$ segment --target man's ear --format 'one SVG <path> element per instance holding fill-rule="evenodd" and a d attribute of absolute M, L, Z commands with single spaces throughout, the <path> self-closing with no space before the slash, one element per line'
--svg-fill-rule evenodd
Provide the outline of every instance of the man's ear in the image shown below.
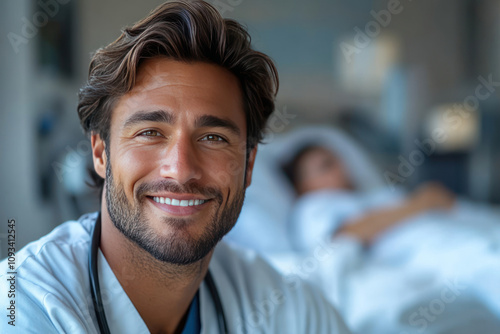
<path fill-rule="evenodd" d="M 251 184 L 252 178 L 253 169 L 257 152 L 257 144 L 250 152 L 248 159 L 246 171 L 246 178 L 245 187 L 247 187 Z"/>
<path fill-rule="evenodd" d="M 92 154 L 93 160 L 94 168 L 97 174 L 105 180 L 106 174 L 106 170 L 107 158 L 105 150 L 106 149 L 104 140 L 97 134 L 92 134 L 91 137 Z"/>

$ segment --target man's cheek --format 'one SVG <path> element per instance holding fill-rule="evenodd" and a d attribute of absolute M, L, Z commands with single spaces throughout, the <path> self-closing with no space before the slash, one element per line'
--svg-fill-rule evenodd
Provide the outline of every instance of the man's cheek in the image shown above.
<path fill-rule="evenodd" d="M 225 188 L 230 184 L 231 180 L 231 175 L 226 171 L 222 170 L 218 170 L 211 173 L 211 178 L 206 185 L 207 187 L 211 188 L 220 189 Z"/>
<path fill-rule="evenodd" d="M 226 169 L 227 173 L 233 177 L 244 174 L 244 164 L 242 164 L 236 160 L 230 160 L 227 164 Z"/>

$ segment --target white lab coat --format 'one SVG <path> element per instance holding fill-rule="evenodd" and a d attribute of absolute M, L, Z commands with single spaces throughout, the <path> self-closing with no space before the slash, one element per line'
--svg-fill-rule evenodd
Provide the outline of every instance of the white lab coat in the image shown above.
<path fill-rule="evenodd" d="M 4 316 L 0 324 L 0 333 L 98 333 L 98 327 L 91 299 L 88 266 L 88 257 L 91 240 L 91 229 L 98 214 L 93 213 L 63 224 L 46 236 L 28 245 L 16 254 L 15 297 L 15 327 L 8 324 L 9 319 Z M 315 289 L 294 279 L 283 278 L 253 252 L 240 249 L 221 243 L 217 246 L 210 264 L 210 269 L 219 293 L 230 333 L 348 333 L 344 323 L 336 312 Z M 99 251 L 98 262 L 99 278 L 104 307 L 111 333 L 149 333 L 147 327 L 110 268 L 103 254 Z M 200 289 L 200 316 L 202 328 L 201 333 L 215 333 L 219 331 L 215 309 L 209 290 L 203 283 Z M 10 287 L 7 265 L 5 260 L 0 263 L 1 272 L 0 279 L 1 308 L 5 314 L 11 299 L 6 298 Z"/>

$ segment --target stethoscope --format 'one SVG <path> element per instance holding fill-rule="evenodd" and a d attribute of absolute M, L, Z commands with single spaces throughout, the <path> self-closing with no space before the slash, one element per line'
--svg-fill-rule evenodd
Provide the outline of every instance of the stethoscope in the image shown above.
<path fill-rule="evenodd" d="M 97 259 L 101 233 L 101 216 L 100 212 L 92 231 L 92 241 L 89 256 L 89 273 L 91 288 L 91 294 L 100 332 L 104 334 L 109 334 L 110 332 L 106 318 L 103 306 L 98 276 Z M 214 303 L 218 320 L 218 325 L 221 333 L 228 333 L 227 328 L 226 321 L 221 301 L 210 271 L 208 270 L 204 280 L 208 288 Z"/>

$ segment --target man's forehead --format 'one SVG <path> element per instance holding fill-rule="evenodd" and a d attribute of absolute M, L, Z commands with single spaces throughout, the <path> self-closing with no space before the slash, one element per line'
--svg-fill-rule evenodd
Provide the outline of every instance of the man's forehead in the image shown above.
<path fill-rule="evenodd" d="M 146 110 L 166 110 L 174 116 L 178 112 L 184 110 L 196 110 L 203 113 L 209 113 L 225 119 L 236 117 L 235 121 L 245 127 L 246 122 L 243 109 L 242 94 L 238 80 L 234 74 L 221 66 L 202 62 L 186 62 L 169 59 L 165 57 L 158 57 L 145 60 L 138 69 L 135 84 L 131 91 L 121 97 L 113 113 L 118 113 L 119 123 L 127 119 L 131 114 Z"/>
<path fill-rule="evenodd" d="M 223 76 L 239 88 L 239 81 L 230 71 L 220 66 L 206 62 L 196 61 L 191 62 L 175 60 L 164 57 L 155 57 L 144 61 L 137 70 L 135 84 L 132 90 L 147 86 L 149 90 L 169 85 L 182 85 L 189 81 L 189 85 L 199 84 L 201 87 L 205 82 L 210 82 L 214 72 L 218 72 L 218 76 Z"/>
<path fill-rule="evenodd" d="M 139 86 L 150 86 L 153 88 L 161 86 L 162 84 L 171 80 L 175 81 L 179 74 L 172 65 L 179 62 L 168 59 L 156 57 L 157 58 L 147 59 L 138 67 L 134 86 L 132 90 Z"/>

